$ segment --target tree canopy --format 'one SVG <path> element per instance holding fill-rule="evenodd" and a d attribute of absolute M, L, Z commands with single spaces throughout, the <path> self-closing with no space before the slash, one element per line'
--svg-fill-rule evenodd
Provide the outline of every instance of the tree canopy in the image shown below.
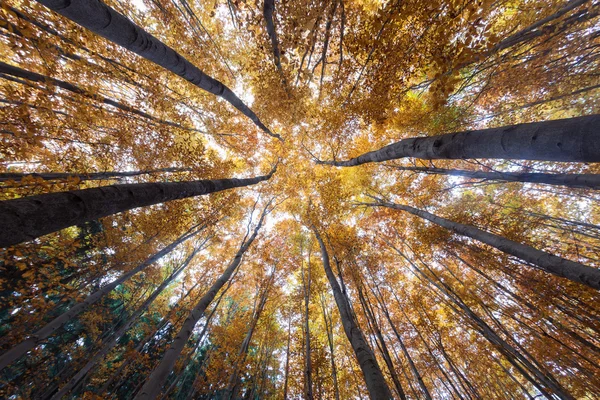
<path fill-rule="evenodd" d="M 307 1 L 269 0 L 3 0 L 0 9 L 0 397 L 10 399 L 537 399 L 600 399 L 600 3 L 596 0 L 430 0 L 351 0 Z"/>

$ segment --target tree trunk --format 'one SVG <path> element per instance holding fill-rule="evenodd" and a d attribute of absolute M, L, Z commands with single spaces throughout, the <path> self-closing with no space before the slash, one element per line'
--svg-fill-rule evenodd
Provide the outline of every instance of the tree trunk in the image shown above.
<path fill-rule="evenodd" d="M 538 266 L 543 270 L 547 272 L 588 286 L 596 289 L 600 289 L 600 270 L 541 251 L 534 248 L 479 229 L 472 226 L 458 223 L 409 206 L 380 201 L 377 203 L 370 203 L 369 206 L 381 206 L 405 211 L 430 221 L 460 235 L 469 237 L 496 248 L 501 251 Z"/>
<path fill-rule="evenodd" d="M 600 162 L 600 114 L 582 117 L 514 125 L 488 129 L 468 131 L 427 137 L 408 138 L 345 161 L 323 161 L 317 160 L 317 164 L 323 164 L 344 167 L 354 166 L 374 162 L 380 162 L 408 157 L 424 159 L 510 159 L 579 162 Z"/>
<path fill-rule="evenodd" d="M 311 343 L 310 339 L 309 312 L 311 282 L 310 261 L 311 252 L 309 250 L 308 259 L 308 265 L 307 272 L 305 273 L 303 256 L 303 252 L 301 250 L 301 262 L 302 266 L 301 271 L 303 288 L 304 306 L 304 320 L 305 342 L 305 359 L 304 372 L 305 382 L 304 380 L 305 388 L 305 398 L 308 400 L 313 400 L 312 364 L 311 359 Z"/>
<path fill-rule="evenodd" d="M 324 269 L 333 292 L 335 300 L 339 310 L 344 330 L 349 341 L 352 347 L 363 374 L 370 398 L 373 400 L 389 400 L 394 398 L 387 384 L 373 352 L 367 342 L 350 309 L 350 306 L 340 289 L 339 285 L 331 268 L 329 256 L 324 243 L 320 235 L 313 225 L 312 229 L 320 246 Z"/>
<path fill-rule="evenodd" d="M 70 177 L 76 177 L 80 179 L 80 181 L 93 180 L 114 179 L 159 173 L 190 172 L 194 170 L 190 168 L 162 168 L 160 169 L 141 171 L 127 171 L 123 172 L 115 171 L 80 173 L 47 172 L 37 173 L 0 173 L 0 182 L 5 182 L 10 180 L 19 181 L 26 177 L 40 178 L 46 180 L 57 180 L 66 179 Z"/>
<path fill-rule="evenodd" d="M 150 257 L 135 268 L 124 274 L 119 278 L 91 294 L 83 301 L 75 305 L 65 312 L 51 321 L 31 335 L 26 339 L 0 356 L 0 371 L 22 356 L 30 350 L 34 348 L 68 322 L 84 311 L 91 305 L 95 303 L 119 285 L 172 251 L 180 244 L 200 232 L 205 227 L 202 227 L 195 231 L 192 230 L 199 225 L 196 225 L 170 244 Z"/>
<path fill-rule="evenodd" d="M 2 73 L 26 79 L 30 81 L 38 82 L 46 84 L 50 83 L 71 92 L 103 103 L 119 109 L 142 117 L 154 122 L 190 131 L 197 131 L 196 129 L 188 128 L 176 123 L 158 118 L 136 108 L 131 107 L 116 100 L 92 93 L 80 87 L 70 83 L 33 72 L 1 62 L 0 63 L 0 73 Z"/>
<path fill-rule="evenodd" d="M 339 387 L 337 373 L 337 368 L 335 360 L 335 356 L 333 338 L 333 328 L 330 314 L 327 311 L 325 304 L 325 298 L 322 292 L 320 297 L 323 315 L 326 331 L 330 353 L 330 357 L 332 372 L 332 376 L 334 388 L 334 394 L 335 400 L 340 400 Z"/>
<path fill-rule="evenodd" d="M 61 388 L 52 398 L 52 400 L 59 400 L 77 386 L 81 381 L 95 366 L 101 360 L 112 350 L 119 340 L 133 325 L 137 320 L 147 309 L 150 305 L 174 279 L 178 277 L 189 264 L 193 258 L 206 242 L 206 241 L 192 252 L 186 259 L 179 268 L 171 273 L 153 292 L 144 302 L 129 318 L 125 324 L 116 332 L 107 339 L 103 345 L 103 348 L 94 355 L 79 372 L 68 381 L 66 385 Z"/>
<path fill-rule="evenodd" d="M 269 290 L 273 279 L 275 275 L 275 271 L 273 271 L 267 282 L 262 294 L 259 302 L 252 318 L 250 326 L 241 346 L 235 363 L 234 368 L 229 380 L 227 389 L 223 398 L 226 400 L 234 400 L 238 398 L 239 388 L 239 376 L 242 366 L 246 359 L 252 337 L 259 319 L 267 300 Z"/>
<path fill-rule="evenodd" d="M 283 85 L 288 97 L 290 97 L 290 91 L 281 63 L 281 55 L 277 35 L 275 28 L 273 17 L 275 6 L 275 0 L 265 0 L 263 8 L 263 14 L 266 24 L 266 29 L 269 37 L 271 41 L 272 51 L 273 49 L 274 62 L 279 73 L 281 77 Z"/>
<path fill-rule="evenodd" d="M 451 287 L 440 279 L 431 268 L 424 264 L 428 271 L 435 276 L 438 282 L 435 281 L 421 270 L 421 269 L 399 250 L 393 247 L 413 268 L 418 274 L 435 287 L 450 300 L 449 306 L 457 313 L 461 309 L 469 319 L 477 331 L 497 349 L 504 355 L 509 362 L 535 385 L 547 398 L 551 399 L 553 394 L 564 400 L 575 400 L 555 379 L 544 374 L 528 359 L 507 342 L 505 341 L 456 294 Z M 534 375 L 536 379 L 533 379 L 528 372 Z"/>
<path fill-rule="evenodd" d="M 390 354 L 382 333 L 380 329 L 374 313 L 365 297 L 360 283 L 356 284 L 360 302 L 363 308 L 365 315 L 370 326 L 375 335 L 376 339 L 379 343 L 378 347 L 389 371 L 397 393 L 401 400 L 406 400 L 406 396 L 399 379 Z"/>
<path fill-rule="evenodd" d="M 177 336 L 173 341 L 170 347 L 165 353 L 159 364 L 152 372 L 144 385 L 135 397 L 135 400 L 143 400 L 154 399 L 159 395 L 164 384 L 172 370 L 180 354 L 190 337 L 197 322 L 202 316 L 207 308 L 216 296 L 218 292 L 228 281 L 241 263 L 243 255 L 255 239 L 262 225 L 270 204 L 269 202 L 264 208 L 258 223 L 250 237 L 242 243 L 234 258 L 220 277 L 214 283 L 204 296 L 200 299 L 183 324 Z"/>
<path fill-rule="evenodd" d="M 421 375 L 416 367 L 413 360 L 404 343 L 401 336 L 392 320 L 387 307 L 385 303 L 381 297 L 381 292 L 379 288 L 375 283 L 377 294 L 373 293 L 385 316 L 397 339 L 401 347 L 403 353 L 408 362 L 410 368 L 418 383 L 423 395 L 426 400 L 432 400 L 431 394 L 425 385 Z"/>
<path fill-rule="evenodd" d="M 271 136 L 281 139 L 279 135 L 272 133 L 259 119 L 252 110 L 237 97 L 227 86 L 206 74 L 175 51 L 148 33 L 121 14 L 109 7 L 99 0 L 79 0 L 74 2 L 69 0 L 38 0 L 38 2 L 78 24 L 107 39 L 123 47 L 185 79 L 196 86 L 224 99 L 249 118 L 263 131 Z"/>
<path fill-rule="evenodd" d="M 268 175 L 251 178 L 237 179 L 204 180 L 181 182 L 166 182 L 112 185 L 103 187 L 44 194 L 0 202 L 0 247 L 6 247 L 30 240 L 72 226 L 135 208 L 216 192 L 232 188 L 252 185 L 270 179 L 275 170 L 274 168 Z"/>
<path fill-rule="evenodd" d="M 283 399 L 283 400 L 287 400 L 289 373 L 290 349 L 291 335 L 291 311 L 288 320 L 288 335 L 286 351 L 286 357 L 284 373 Z M 340 399 L 335 399 L 338 400 Z"/>
<path fill-rule="evenodd" d="M 600 189 L 600 174 L 560 174 L 538 173 L 496 172 L 498 171 L 476 171 L 436 168 L 420 167 L 396 167 L 397 170 L 420 172 L 431 174 L 461 176 L 474 179 L 495 180 L 513 182 L 522 182 L 537 183 L 578 188 Z"/>

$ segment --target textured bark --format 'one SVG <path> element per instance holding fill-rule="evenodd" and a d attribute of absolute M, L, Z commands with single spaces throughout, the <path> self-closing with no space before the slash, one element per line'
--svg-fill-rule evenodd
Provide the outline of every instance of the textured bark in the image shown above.
<path fill-rule="evenodd" d="M 460 235 L 469 237 L 496 248 L 501 251 L 538 266 L 544 271 L 588 286 L 596 289 L 600 289 L 600 269 L 587 266 L 580 263 L 561 258 L 531 247 L 482 230 L 470 225 L 461 224 L 409 206 L 386 202 L 368 204 L 372 206 L 381 206 L 404 211 L 428 220 L 434 223 Z"/>
<path fill-rule="evenodd" d="M 249 118 L 263 131 L 271 136 L 281 139 L 279 135 L 272 133 L 259 119 L 254 112 L 235 95 L 227 86 L 206 74 L 175 51 L 141 28 L 99 0 L 37 0 L 42 4 L 67 18 L 101 36 L 176 74 L 198 87 L 224 99 Z"/>
<path fill-rule="evenodd" d="M 5 182 L 10 180 L 19 181 L 26 177 L 40 178 L 46 180 L 57 180 L 66 179 L 70 177 L 78 177 L 81 181 L 90 180 L 116 179 L 121 178 L 159 173 L 189 172 L 194 170 L 190 168 L 164 168 L 160 169 L 141 171 L 124 171 L 126 172 L 113 171 L 82 173 L 49 172 L 41 173 L 0 173 L 0 182 Z"/>
<path fill-rule="evenodd" d="M 427 137 L 408 138 L 345 161 L 318 161 L 316 163 L 343 167 L 354 166 L 374 162 L 379 162 L 408 157 L 424 159 L 509 159 L 584 162 L 600 162 L 600 114 L 582 117 L 514 125 L 488 129 L 467 131 Z"/>
<path fill-rule="evenodd" d="M 315 227 L 312 227 L 314 233 L 320 246 L 323 264 L 326 274 L 333 292 L 334 296 L 341 318 L 343 327 L 346 335 L 353 349 L 360 367 L 363 374 L 369 395 L 372 400 L 387 400 L 394 399 L 372 350 L 369 346 L 352 313 L 350 306 L 341 290 L 334 274 L 331 268 L 329 256 L 323 240 Z"/>
<path fill-rule="evenodd" d="M 430 174 L 461 176 L 474 179 L 495 180 L 513 182 L 522 182 L 537 183 L 578 188 L 600 189 L 600 174 L 561 174 L 539 173 L 498 172 L 496 171 L 476 171 L 436 168 L 419 167 L 395 167 L 399 170 L 406 171 L 420 172 Z"/>
<path fill-rule="evenodd" d="M 189 264 L 193 258 L 202 247 L 201 245 L 198 249 L 194 250 L 178 268 L 169 275 L 135 311 L 122 326 L 112 335 L 105 340 L 101 349 L 93 355 L 91 359 L 52 397 L 52 400 L 59 400 L 68 393 L 80 383 L 96 365 L 100 361 L 113 349 L 120 339 L 134 324 L 137 320 L 148 308 L 151 304 L 173 280 L 179 276 Z"/>
<path fill-rule="evenodd" d="M 95 303 L 119 285 L 172 251 L 181 243 L 194 236 L 204 228 L 193 230 L 195 226 L 173 242 L 147 259 L 135 268 L 124 274 L 119 278 L 86 297 L 86 299 L 78 303 L 18 344 L 0 356 L 0 371 L 22 356 L 30 350 L 34 348 L 68 322 L 84 311 L 91 305 Z"/>
<path fill-rule="evenodd" d="M 190 337 L 197 322 L 203 315 L 206 309 L 214 299 L 219 291 L 229 280 L 241 263 L 244 254 L 255 239 L 264 221 L 270 202 L 263 210 L 260 219 L 251 236 L 243 242 L 231 263 L 198 302 L 184 322 L 178 334 L 173 341 L 170 347 L 166 352 L 158 365 L 149 376 L 146 382 L 135 397 L 135 400 L 142 400 L 155 399 L 160 393 L 177 360 Z"/>
<path fill-rule="evenodd" d="M 0 202 L 0 247 L 6 247 L 26 241 L 75 225 L 139 207 L 162 203 L 168 201 L 212 193 L 232 188 L 252 185 L 269 179 L 276 169 L 273 169 L 268 175 L 242 179 L 198 180 L 200 181 L 147 183 L 114 185 L 88 189 L 44 194 Z"/>
<path fill-rule="evenodd" d="M 282 82 L 289 98 L 290 95 L 289 88 L 281 63 L 281 55 L 279 47 L 278 39 L 274 23 L 273 16 L 274 11 L 275 7 L 275 0 L 265 0 L 263 8 L 263 14 L 266 24 L 266 29 L 271 42 L 272 50 L 273 50 L 274 62 L 279 73 L 282 79 Z"/>

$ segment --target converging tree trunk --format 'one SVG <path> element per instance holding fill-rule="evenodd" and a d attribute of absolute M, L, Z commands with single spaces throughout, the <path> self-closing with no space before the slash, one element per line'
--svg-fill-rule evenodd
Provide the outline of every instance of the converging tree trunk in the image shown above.
<path fill-rule="evenodd" d="M 317 160 L 317 164 L 323 164 L 342 167 L 349 167 L 374 162 L 379 162 L 409 157 L 424 159 L 511 159 L 580 162 L 600 162 L 600 114 L 582 117 L 514 125 L 488 129 L 467 131 L 427 137 L 408 138 L 345 161 L 325 161 Z"/>
<path fill-rule="evenodd" d="M 312 360 L 311 353 L 311 343 L 310 320 L 309 310 L 311 285 L 311 265 L 310 261 L 311 255 L 311 251 L 308 252 L 308 265 L 305 272 L 304 263 L 304 255 L 301 247 L 301 273 L 303 289 L 304 305 L 304 331 L 305 337 L 304 350 L 304 384 L 305 398 L 308 400 L 313 400 Z"/>
<path fill-rule="evenodd" d="M 268 279 L 265 287 L 260 295 L 260 299 L 251 321 L 246 335 L 239 350 L 237 359 L 236 359 L 232 374 L 231 374 L 225 394 L 223 397 L 224 400 L 234 400 L 238 398 L 240 388 L 239 381 L 239 375 L 248 353 L 251 341 L 259 319 L 265 306 L 267 300 L 270 287 L 275 276 L 275 269 Z"/>
<path fill-rule="evenodd" d="M 236 179 L 203 180 L 183 182 L 165 182 L 130 184 L 120 184 L 95 188 L 45 194 L 4 201 L 0 202 L 0 247 L 6 247 L 36 238 L 68 227 L 136 208 L 170 201 L 222 191 L 227 189 L 252 185 L 270 179 L 276 167 L 267 175 L 252 178 Z"/>
<path fill-rule="evenodd" d="M 62 314 L 31 335 L 26 339 L 9 350 L 0 356 L 0 371 L 41 343 L 60 328 L 66 323 L 71 320 L 118 286 L 126 281 L 131 277 L 157 261 L 172 251 L 180 244 L 202 231 L 204 226 L 194 231 L 198 226 L 197 224 L 173 242 L 147 259 L 135 268 L 124 274 L 117 279 L 94 292 Z"/>
<path fill-rule="evenodd" d="M 384 377 L 373 352 L 369 346 L 363 333 L 357 323 L 346 299 L 342 292 L 330 265 L 329 255 L 322 239 L 319 233 L 313 225 L 312 229 L 320 246 L 322 259 L 325 272 L 333 292 L 334 296 L 341 318 L 343 327 L 346 335 L 353 349 L 360 367 L 363 374 L 369 395 L 372 400 L 389 400 L 394 398 Z"/>
<path fill-rule="evenodd" d="M 135 311 L 119 329 L 105 340 L 101 349 L 93 355 L 91 359 L 53 396 L 51 400 L 59 400 L 65 395 L 75 388 L 90 372 L 96 365 L 100 361 L 113 349 L 120 339 L 134 324 L 137 320 L 148 308 L 152 303 L 163 291 L 172 282 L 181 274 L 189 264 L 193 258 L 202 248 L 206 241 L 200 246 L 190 253 L 183 263 L 169 275 Z"/>
<path fill-rule="evenodd" d="M 251 236 L 241 244 L 240 248 L 231 262 L 222 274 L 202 297 L 190 313 L 179 332 L 166 352 L 158 365 L 152 372 L 146 382 L 135 397 L 135 400 L 144 400 L 155 399 L 160 393 L 177 360 L 190 337 L 197 322 L 203 315 L 206 309 L 214 299 L 219 291 L 229 280 L 241 263 L 244 254 L 250 246 L 257 236 L 267 214 L 270 203 L 268 203 L 263 210 L 259 220 Z"/>
<path fill-rule="evenodd" d="M 4 182 L 12 180 L 19 181 L 27 177 L 38 178 L 45 180 L 57 180 L 66 179 L 72 177 L 77 177 L 80 181 L 93 180 L 102 180 L 115 179 L 160 173 L 190 172 L 194 170 L 191 168 L 161 168 L 161 169 L 138 171 L 109 171 L 101 172 L 79 173 L 55 172 L 27 173 L 0 173 L 0 182 Z"/>
<path fill-rule="evenodd" d="M 431 174 L 461 176 L 474 179 L 493 180 L 512 182 L 521 182 L 536 183 L 560 186 L 579 188 L 600 189 L 600 174 L 562 174 L 540 173 L 512 172 L 490 171 L 475 171 L 452 169 L 421 167 L 399 167 L 394 168 L 403 171 L 410 171 Z"/>
<path fill-rule="evenodd" d="M 275 8 L 275 0 L 265 0 L 263 7 L 263 14 L 266 24 L 266 29 L 269 37 L 271 41 L 272 51 L 273 49 L 274 62 L 279 73 L 281 77 L 284 88 L 289 98 L 290 95 L 290 91 L 281 63 L 281 52 L 280 52 L 278 39 L 274 23 L 273 15 Z"/>
<path fill-rule="evenodd" d="M 587 266 L 580 263 L 568 260 L 511 240 L 482 230 L 472 226 L 458 223 L 410 206 L 386 202 L 378 199 L 379 203 L 368 203 L 369 206 L 378 206 L 391 208 L 408 212 L 414 215 L 421 217 L 460 235 L 469 237 L 496 248 L 501 251 L 538 266 L 544 271 L 588 286 L 596 289 L 600 289 L 600 269 Z"/>
<path fill-rule="evenodd" d="M 264 132 L 281 140 L 280 136 L 271 132 L 259 119 L 253 111 L 244 103 L 224 84 L 206 74 L 175 51 L 122 15 L 99 0 L 80 0 L 76 1 L 64 0 L 38 0 L 38 2 L 78 24 L 107 39 L 176 74 L 198 87 L 224 99 L 249 118 Z"/>

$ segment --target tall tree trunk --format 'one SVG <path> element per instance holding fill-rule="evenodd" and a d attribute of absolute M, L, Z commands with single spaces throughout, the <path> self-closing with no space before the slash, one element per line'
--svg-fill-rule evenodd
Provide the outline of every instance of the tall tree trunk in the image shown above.
<path fill-rule="evenodd" d="M 112 350 L 119 340 L 133 325 L 142 314 L 147 310 L 150 305 L 163 291 L 170 283 L 180 275 L 189 264 L 193 258 L 202 248 L 206 241 L 205 241 L 189 255 L 179 268 L 172 272 L 136 310 L 129 318 L 126 323 L 107 339 L 100 350 L 87 362 L 85 366 L 62 387 L 52 398 L 52 400 L 59 400 L 79 384 L 82 380 L 96 365 L 100 361 Z"/>
<path fill-rule="evenodd" d="M 526 182 L 579 188 L 600 189 L 600 174 L 560 174 L 538 173 L 496 172 L 498 171 L 476 171 L 436 168 L 419 167 L 395 167 L 399 170 L 406 171 L 422 172 L 428 174 L 433 174 L 459 176 L 475 179 L 492 180 L 515 182 Z"/>
<path fill-rule="evenodd" d="M 582 117 L 513 125 L 489 129 L 466 131 L 427 137 L 408 138 L 345 161 L 316 161 L 316 163 L 344 167 L 354 166 L 374 162 L 379 162 L 408 157 L 424 159 L 475 159 L 479 158 L 585 162 L 600 162 L 600 114 Z"/>
<path fill-rule="evenodd" d="M 279 47 L 278 39 L 274 23 L 273 15 L 275 8 L 275 0 L 265 0 L 263 7 L 263 14 L 266 24 L 266 29 L 269 37 L 271 41 L 272 51 L 273 49 L 274 62 L 279 73 L 281 77 L 284 88 L 289 99 L 290 95 L 291 97 L 290 91 L 281 63 L 281 55 Z"/>
<path fill-rule="evenodd" d="M 196 324 L 216 296 L 218 292 L 229 280 L 241 263 L 244 254 L 250 246 L 257 236 L 267 214 L 270 203 L 270 201 L 263 210 L 259 220 L 251 236 L 243 242 L 231 263 L 228 266 L 223 273 L 214 283 L 207 292 L 198 302 L 185 321 L 178 334 L 173 341 L 170 347 L 165 353 L 159 364 L 152 372 L 144 385 L 135 397 L 135 400 L 142 400 L 155 399 L 160 393 L 162 388 L 193 331 Z"/>
<path fill-rule="evenodd" d="M 119 285 L 172 251 L 180 244 L 200 232 L 204 227 L 194 230 L 198 226 L 197 224 L 173 242 L 147 259 L 135 268 L 124 274 L 119 278 L 86 297 L 86 299 L 78 303 L 62 314 L 31 335 L 26 339 L 9 350 L 0 356 L 0 371 L 22 356 L 30 350 L 34 348 L 68 322 L 84 311 L 91 305 L 95 303 Z"/>
<path fill-rule="evenodd" d="M 284 372 L 284 377 L 283 396 L 283 400 L 287 400 L 288 389 L 289 373 L 290 350 L 291 334 L 291 311 L 288 320 L 288 336 L 286 350 L 286 358 Z M 335 399 L 338 400 L 340 399 Z"/>
<path fill-rule="evenodd" d="M 375 357 L 350 309 L 350 305 L 344 296 L 341 290 L 334 274 L 331 268 L 329 256 L 324 243 L 316 227 L 312 226 L 312 229 L 320 246 L 324 269 L 333 292 L 334 296 L 341 318 L 343 327 L 347 337 L 352 347 L 364 377 L 369 395 L 372 400 L 389 400 L 394 398 L 389 388 Z"/>
<path fill-rule="evenodd" d="M 424 264 L 425 268 L 435 277 L 437 281 L 426 274 L 411 260 L 399 250 L 392 246 L 394 250 L 403 257 L 423 279 L 434 286 L 450 300 L 447 304 L 456 312 L 460 314 L 459 309 L 468 317 L 472 324 L 478 332 L 506 357 L 509 362 L 535 385 L 547 398 L 551 399 L 553 394 L 564 400 L 574 400 L 574 397 L 569 394 L 554 378 L 543 373 L 528 359 L 503 339 L 458 296 L 452 288 L 440 279 L 431 268 Z M 536 378 L 534 379 L 528 374 L 530 373 Z"/>
<path fill-rule="evenodd" d="M 547 272 L 588 286 L 596 289 L 600 289 L 600 270 L 541 251 L 534 248 L 479 229 L 473 226 L 458 223 L 406 205 L 385 202 L 378 199 L 379 203 L 369 203 L 370 206 L 381 206 L 404 211 L 428 220 L 434 223 L 460 235 L 469 237 L 496 248 L 501 251 L 538 266 L 543 270 Z"/>
<path fill-rule="evenodd" d="M 234 400 L 238 398 L 239 389 L 239 376 L 242 366 L 246 359 L 250 344 L 259 319 L 267 300 L 270 287 L 275 274 L 274 270 L 266 283 L 266 286 L 263 290 L 258 304 L 252 318 L 250 326 L 239 350 L 232 374 L 231 374 L 225 394 L 223 398 L 227 400 Z"/>
<path fill-rule="evenodd" d="M 119 109 L 142 117 L 154 122 L 190 131 L 199 131 L 192 128 L 188 128 L 179 124 L 161 119 L 153 116 L 143 111 L 125 104 L 116 100 L 96 94 L 90 92 L 80 87 L 70 83 L 43 75 L 1 62 L 0 63 L 0 73 L 22 78 L 35 82 L 46 83 L 50 83 L 68 91 L 75 93 L 90 99 L 99 101 L 103 103 Z"/>
<path fill-rule="evenodd" d="M 336 361 L 335 360 L 335 355 L 333 339 L 333 326 L 330 314 L 328 313 L 326 308 L 324 295 L 325 294 L 321 293 L 320 297 L 323 315 L 326 331 L 330 353 L 330 359 L 332 371 L 332 376 L 334 388 L 334 394 L 335 400 L 340 400 L 339 386 L 338 382 Z"/>
<path fill-rule="evenodd" d="M 379 349 L 389 371 L 397 393 L 401 400 L 405 400 L 406 396 L 401 384 L 388 349 L 374 313 L 364 294 L 360 283 L 357 282 L 356 286 L 358 291 L 359 299 L 365 313 L 365 315 L 370 326 L 376 337 L 376 343 L 379 342 Z"/>
<path fill-rule="evenodd" d="M 267 175 L 251 178 L 237 179 L 203 180 L 183 182 L 164 182 L 114 185 L 95 188 L 45 194 L 3 201 L 0 202 L 0 247 L 6 247 L 26 241 L 75 225 L 139 207 L 162 203 L 168 201 L 212 193 L 238 187 L 252 185 L 270 179 L 276 168 Z"/>
<path fill-rule="evenodd" d="M 178 75 L 198 87 L 224 99 L 249 118 L 263 131 L 274 138 L 282 139 L 279 135 L 272 133 L 259 119 L 254 112 L 235 95 L 227 86 L 206 74 L 175 51 L 114 10 L 99 0 L 79 0 L 74 2 L 69 0 L 37 0 L 42 4 L 80 25 L 105 38 Z"/>
<path fill-rule="evenodd" d="M 114 179 L 159 173 L 188 172 L 194 171 L 190 168 L 161 168 L 161 169 L 138 171 L 127 171 L 123 172 L 115 171 L 80 173 L 52 172 L 32 173 L 0 173 L 0 182 L 5 182 L 10 180 L 19 181 L 26 177 L 41 178 L 45 180 L 57 180 L 66 179 L 70 177 L 78 177 L 81 181 L 92 180 Z"/>
<path fill-rule="evenodd" d="M 305 398 L 308 400 L 313 400 L 312 364 L 311 359 L 311 350 L 310 329 L 309 320 L 310 322 L 309 310 L 311 283 L 311 268 L 310 261 L 311 253 L 309 250 L 307 272 L 305 272 L 304 265 L 303 253 L 301 250 L 301 262 L 302 266 L 301 271 L 303 287 L 304 307 L 305 354 L 304 372 Z"/>
<path fill-rule="evenodd" d="M 379 288 L 375 282 L 375 287 L 378 293 L 373 293 L 385 316 L 397 339 L 401 347 L 403 353 L 408 362 L 410 369 L 417 381 L 425 399 L 432 400 L 431 394 L 425 385 L 421 375 L 416 367 L 412 358 L 406 347 L 398 330 L 392 320 L 387 307 L 381 296 L 381 292 Z"/>

